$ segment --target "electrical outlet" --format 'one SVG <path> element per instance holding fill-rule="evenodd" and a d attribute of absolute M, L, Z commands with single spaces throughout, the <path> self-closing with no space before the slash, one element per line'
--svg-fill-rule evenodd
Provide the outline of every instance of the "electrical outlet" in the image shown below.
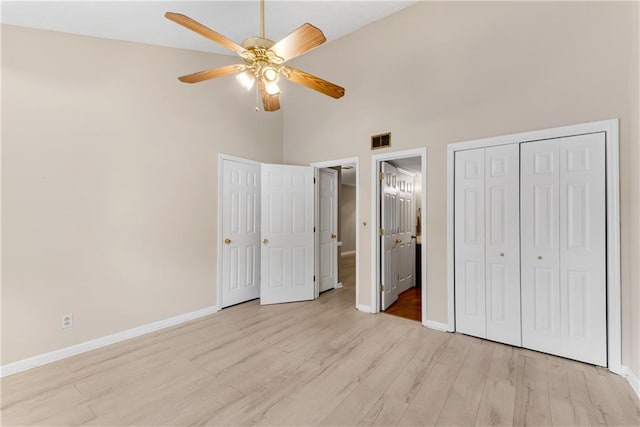
<path fill-rule="evenodd" d="M 73 318 L 71 313 L 67 313 L 69 314 L 63 314 L 61 317 L 61 328 L 68 328 L 72 326 L 73 326 Z"/>

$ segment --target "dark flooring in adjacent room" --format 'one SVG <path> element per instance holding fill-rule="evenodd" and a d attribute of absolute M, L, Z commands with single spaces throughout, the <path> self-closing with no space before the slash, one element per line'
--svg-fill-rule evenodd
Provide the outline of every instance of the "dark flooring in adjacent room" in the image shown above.
<path fill-rule="evenodd" d="M 398 300 L 385 310 L 385 313 L 404 318 L 417 321 L 421 321 L 421 288 L 413 287 L 398 295 Z"/>

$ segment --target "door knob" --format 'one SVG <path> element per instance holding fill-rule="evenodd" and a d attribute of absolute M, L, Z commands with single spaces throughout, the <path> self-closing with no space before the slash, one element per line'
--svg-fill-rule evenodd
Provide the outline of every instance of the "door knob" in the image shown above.
<path fill-rule="evenodd" d="M 500 256 L 503 257 L 504 257 L 505 254 L 504 253 L 500 253 Z"/>
<path fill-rule="evenodd" d="M 397 238 L 395 242 L 397 243 L 395 244 L 401 244 L 402 242 L 402 240 L 398 238 Z"/>
<path fill-rule="evenodd" d="M 537 258 L 538 260 L 542 260 L 544 258 L 542 256 L 538 256 Z"/>
<path fill-rule="evenodd" d="M 332 232 L 331 237 L 331 239 L 335 239 L 337 237 L 335 233 L 334 235 Z"/>
<path fill-rule="evenodd" d="M 269 242 L 269 240 L 265 238 L 265 239 L 262 240 L 263 245 L 264 244 L 268 244 Z"/>
<path fill-rule="evenodd" d="M 224 240 L 224 243 L 228 245 L 229 244 L 232 242 L 231 239 L 227 238 Z"/>

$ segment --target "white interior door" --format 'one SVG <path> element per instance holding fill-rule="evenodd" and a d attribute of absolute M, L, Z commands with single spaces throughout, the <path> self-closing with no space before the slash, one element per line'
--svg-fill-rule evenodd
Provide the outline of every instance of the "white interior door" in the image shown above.
<path fill-rule="evenodd" d="M 335 288 L 337 284 L 337 224 L 338 220 L 337 183 L 338 182 L 336 169 L 321 169 L 319 173 L 319 231 L 319 292 Z"/>
<path fill-rule="evenodd" d="M 381 293 L 381 298 L 382 310 L 385 310 L 398 299 L 397 253 L 399 236 L 398 235 L 399 228 L 398 225 L 398 182 L 397 169 L 392 165 L 386 162 L 382 162 L 381 165 L 383 175 L 383 179 L 381 189 L 382 193 L 381 220 L 382 227 L 381 238 L 382 257 L 381 264 L 381 273 L 383 289 Z"/>
<path fill-rule="evenodd" d="M 261 174 L 262 211 L 261 220 L 262 243 L 261 248 L 261 279 L 260 294 L 261 304 L 267 304 L 308 300 L 313 300 L 314 294 L 314 169 L 310 167 L 283 165 L 263 164 Z"/>
<path fill-rule="evenodd" d="M 455 261 L 454 278 L 456 286 L 455 291 L 455 303 L 456 329 L 460 332 L 480 337 L 486 338 L 485 270 L 485 168 L 484 148 L 455 152 L 455 192 L 454 196 L 455 212 L 454 222 L 455 226 Z"/>
<path fill-rule="evenodd" d="M 605 152 L 604 134 L 590 134 L 552 140 L 522 144 L 521 208 L 522 224 L 522 338 L 525 347 L 603 366 L 607 364 L 606 343 L 606 325 Z"/>
<path fill-rule="evenodd" d="M 522 346 L 520 320 L 520 252 L 519 177 L 519 146 L 515 144 L 485 148 L 485 243 L 486 319 L 486 337 L 492 340 L 518 346 Z"/>
<path fill-rule="evenodd" d="M 413 228 L 414 208 L 413 185 L 413 175 L 402 171 L 398 170 L 397 178 L 398 190 L 398 228 L 397 239 L 399 240 L 396 251 L 397 261 L 398 293 L 402 293 L 414 285 L 415 251 L 414 242 L 412 238 L 414 232 Z"/>
<path fill-rule="evenodd" d="M 220 301 L 221 307 L 225 307 L 260 297 L 259 275 L 260 271 L 260 166 L 228 160 L 223 160 L 223 170 L 222 227 L 224 243 L 222 249 L 222 279 Z"/>

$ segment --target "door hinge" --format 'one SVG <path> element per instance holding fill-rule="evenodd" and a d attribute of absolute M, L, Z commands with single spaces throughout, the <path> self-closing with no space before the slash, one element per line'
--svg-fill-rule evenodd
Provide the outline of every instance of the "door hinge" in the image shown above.
<path fill-rule="evenodd" d="M 379 180 L 382 181 L 383 181 L 385 176 L 384 172 L 380 172 L 379 176 Z"/>
<path fill-rule="evenodd" d="M 314 225 L 313 230 L 314 234 L 316 232 L 316 228 Z"/>
<path fill-rule="evenodd" d="M 383 228 L 380 228 L 379 233 L 380 236 L 384 236 L 385 233 Z"/>
<path fill-rule="evenodd" d="M 314 184 L 316 183 L 316 179 L 315 176 L 313 180 Z"/>
<path fill-rule="evenodd" d="M 381 283 L 380 286 L 380 292 L 383 292 L 384 290 L 384 284 Z"/>
<path fill-rule="evenodd" d="M 316 281 L 316 277 L 314 274 L 313 279 L 314 283 Z"/>

